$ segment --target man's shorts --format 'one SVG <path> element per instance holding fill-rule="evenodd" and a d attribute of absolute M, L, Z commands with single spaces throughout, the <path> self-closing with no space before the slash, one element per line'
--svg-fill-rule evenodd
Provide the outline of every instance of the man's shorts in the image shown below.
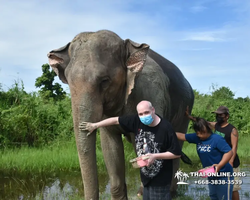
<path fill-rule="evenodd" d="M 172 199 L 170 193 L 170 185 L 166 185 L 168 186 L 156 186 L 158 187 L 148 186 L 144 187 L 143 192 L 143 200 L 170 200 Z"/>
<path fill-rule="evenodd" d="M 241 189 L 241 185 L 239 184 L 234 184 L 233 189 L 233 191 L 237 191 Z M 237 168 L 233 168 L 234 173 L 236 173 L 240 172 L 240 168 L 238 166 Z M 239 181 L 240 180 L 240 176 L 234 176 L 234 180 L 238 180 Z"/>

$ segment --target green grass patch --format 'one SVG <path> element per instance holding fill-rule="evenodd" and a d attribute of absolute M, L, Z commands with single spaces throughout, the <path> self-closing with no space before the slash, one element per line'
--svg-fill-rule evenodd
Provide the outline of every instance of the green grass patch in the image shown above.
<path fill-rule="evenodd" d="M 0 165 L 0 169 L 4 171 L 8 171 L 12 173 L 19 172 L 17 173 L 30 172 L 35 173 L 60 171 L 73 170 L 79 168 L 79 164 L 77 151 L 76 146 L 73 140 L 69 142 L 63 142 L 53 143 L 53 145 L 48 146 L 40 148 L 32 148 L 26 147 L 11 149 L 7 149 L 0 151 L 0 158 L 1 160 Z"/>
<path fill-rule="evenodd" d="M 44 172 L 48 173 L 61 171 L 65 171 L 80 170 L 77 150 L 75 140 L 73 137 L 72 140 L 67 142 L 65 141 L 53 142 L 53 144 L 38 148 L 32 148 L 24 146 L 20 148 L 7 148 L 0 150 L 0 160 L 1 158 L 0 167 L 0 171 L 2 171 L 13 174 L 18 173 L 40 173 Z M 96 151 L 97 159 L 97 165 L 100 172 L 106 172 L 105 167 L 103 156 L 101 149 L 99 137 L 97 137 Z M 132 145 L 125 140 L 125 155 L 127 168 L 130 165 L 129 160 L 135 157 L 135 154 Z"/>
<path fill-rule="evenodd" d="M 21 173 L 25 172 L 28 173 L 33 173 L 67 171 L 78 170 L 80 169 L 79 164 L 77 150 L 74 138 L 70 141 L 66 142 L 61 141 L 59 142 L 55 142 L 51 145 L 39 148 L 32 148 L 26 147 L 11 149 L 5 149 L 0 151 L 0 170 L 4 171 L 8 171 L 12 173 L 16 172 Z M 238 153 L 241 160 L 250 160 L 250 137 L 240 137 L 239 140 Z M 196 150 L 196 145 L 184 142 L 183 148 L 183 152 L 187 155 L 194 161 L 199 161 L 199 159 Z M 125 156 L 127 168 L 131 167 L 130 166 L 129 160 L 135 157 L 135 153 L 131 143 L 124 141 Z M 105 165 L 100 145 L 99 136 L 97 142 L 97 164 L 100 171 L 105 171 Z"/>

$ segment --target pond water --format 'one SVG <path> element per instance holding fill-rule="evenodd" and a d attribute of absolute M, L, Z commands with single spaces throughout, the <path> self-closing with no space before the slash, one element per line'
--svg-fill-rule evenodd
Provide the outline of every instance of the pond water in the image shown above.
<path fill-rule="evenodd" d="M 20 200 L 33 199 L 44 199 L 48 200 L 53 199 L 64 200 L 73 198 L 76 194 L 83 196 L 83 190 L 81 176 L 80 172 L 74 172 L 46 174 L 41 174 L 23 175 L 12 173 L 11 177 L 5 173 L 0 171 L 0 199 L 9 200 L 16 199 Z M 199 177 L 189 177 L 187 182 L 190 184 L 186 185 L 178 185 L 178 192 L 185 200 L 184 196 L 189 196 L 193 199 L 201 200 L 203 196 L 204 197 L 208 196 L 208 189 L 206 185 L 200 185 L 194 184 L 195 180 L 202 179 Z M 137 199 L 136 194 L 138 187 L 140 184 L 139 173 L 138 169 L 131 169 L 127 169 L 126 178 L 129 199 Z M 246 176 L 242 178 L 243 183 L 241 186 L 240 194 L 241 200 L 246 200 L 250 199 L 250 162 L 246 163 L 241 163 L 241 172 L 245 172 Z M 109 191 L 110 187 L 107 175 L 99 175 L 100 191 L 100 199 L 110 199 Z M 191 168 L 182 163 L 180 168 L 184 172 L 190 173 L 188 172 L 196 171 L 199 167 L 195 167 Z"/>

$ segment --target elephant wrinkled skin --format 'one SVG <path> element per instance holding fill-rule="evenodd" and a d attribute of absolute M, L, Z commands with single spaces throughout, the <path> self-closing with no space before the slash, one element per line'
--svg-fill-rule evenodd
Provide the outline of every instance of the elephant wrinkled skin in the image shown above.
<path fill-rule="evenodd" d="M 82 176 L 84 187 L 85 199 L 99 199 L 99 195 L 95 147 L 96 139 L 96 134 L 92 134 L 87 137 L 87 132 L 78 129 L 79 123 L 83 121 L 92 122 L 96 122 L 112 116 L 118 116 L 136 113 L 136 105 L 142 100 L 146 100 L 151 101 L 154 106 L 157 113 L 170 121 L 177 132 L 186 132 L 188 125 L 188 119 L 185 115 L 185 111 L 188 105 L 191 113 L 194 99 L 193 91 L 190 85 L 181 72 L 175 65 L 149 48 L 149 45 L 136 43 L 128 39 L 123 41 L 119 36 L 112 32 L 107 30 L 103 30 L 95 32 L 84 32 L 79 34 L 69 43 L 65 46 L 55 50 L 49 51 L 48 56 L 50 65 L 57 74 L 62 82 L 69 85 L 71 96 L 75 135 Z M 101 144 L 105 162 L 110 180 L 112 199 L 127 199 L 127 194 L 125 180 L 125 164 L 122 137 L 123 130 L 118 126 L 113 126 L 100 129 Z M 179 159 L 174 161 L 174 172 L 179 168 Z M 128 138 L 134 145 L 134 139 L 133 134 L 129 133 Z M 176 183 L 173 179 L 171 190 L 175 191 L 177 187 Z"/>

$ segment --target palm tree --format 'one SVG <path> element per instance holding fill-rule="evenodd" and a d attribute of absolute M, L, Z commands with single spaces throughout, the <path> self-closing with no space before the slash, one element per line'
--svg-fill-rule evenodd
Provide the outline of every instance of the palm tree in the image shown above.
<path fill-rule="evenodd" d="M 183 177 L 186 182 L 187 178 L 189 178 L 189 175 L 187 173 L 183 173 Z"/>
<path fill-rule="evenodd" d="M 180 178 L 180 181 L 183 174 L 184 173 L 180 170 L 179 170 L 175 173 L 175 177 L 173 178 L 177 178 L 179 180 Z"/>

